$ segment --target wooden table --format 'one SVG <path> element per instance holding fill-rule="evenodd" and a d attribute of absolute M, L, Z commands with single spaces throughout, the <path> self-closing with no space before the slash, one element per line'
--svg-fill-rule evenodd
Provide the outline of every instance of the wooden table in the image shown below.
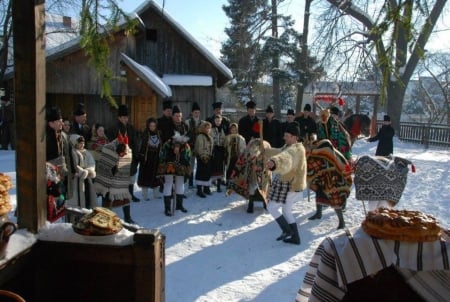
<path fill-rule="evenodd" d="M 296 297 L 296 302 L 311 301 L 348 301 L 353 299 L 347 299 L 353 290 L 362 290 L 358 287 L 364 286 L 365 282 L 357 283 L 363 280 L 371 280 L 383 271 L 388 276 L 393 274 L 388 270 L 393 270 L 399 276 L 403 284 L 407 284 L 418 298 L 414 301 L 422 299 L 428 301 L 448 301 L 450 294 L 450 243 L 443 240 L 431 242 L 415 243 L 376 239 L 369 236 L 359 227 L 351 229 L 347 229 L 342 233 L 334 237 L 328 237 L 324 239 L 315 252 Z M 365 294 L 365 301 L 375 300 L 384 301 L 390 301 L 382 296 L 381 290 L 377 291 L 372 287 Z M 400 295 L 400 289 L 396 294 L 397 286 L 383 294 Z"/>

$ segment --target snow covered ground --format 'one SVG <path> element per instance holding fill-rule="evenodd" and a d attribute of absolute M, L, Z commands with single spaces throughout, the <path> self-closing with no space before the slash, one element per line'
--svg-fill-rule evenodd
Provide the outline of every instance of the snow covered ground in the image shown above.
<path fill-rule="evenodd" d="M 175 217 L 166 217 L 163 212 L 163 203 L 161 199 L 132 203 L 132 218 L 142 226 L 151 229 L 158 229 L 166 235 L 166 302 L 183 301 L 255 301 L 262 302 L 285 301 L 294 301 L 312 255 L 319 244 L 326 236 L 332 236 L 343 231 L 337 231 L 337 218 L 332 209 L 325 209 L 321 220 L 310 221 L 306 219 L 315 211 L 314 197 L 312 193 L 309 202 L 305 191 L 303 199 L 294 205 L 294 213 L 298 223 L 301 240 L 301 245 L 293 245 L 274 240 L 281 232 L 267 211 L 263 210 L 261 202 L 255 204 L 255 213 L 251 214 L 246 213 L 246 201 L 236 193 L 228 197 L 223 193 L 216 193 L 205 199 L 198 198 L 193 191 L 187 191 L 188 196 L 183 205 L 190 211 L 185 214 L 177 211 Z M 443 227 L 450 228 L 450 150 L 438 148 L 425 149 L 419 145 L 394 140 L 394 155 L 410 159 L 416 167 L 416 173 L 409 173 L 407 185 L 397 208 L 422 211 L 435 216 Z M 358 227 L 364 216 L 362 202 L 355 199 L 354 188 L 347 203 L 347 209 L 344 215 L 347 227 Z M 0 151 L 0 172 L 10 175 L 15 183 L 15 153 L 11 151 Z M 376 143 L 368 143 L 362 140 L 355 143 L 353 150 L 354 157 L 375 154 Z M 12 204 L 16 205 L 16 188 L 10 190 Z M 140 188 L 136 187 L 137 195 L 140 196 Z M 122 217 L 122 212 L 119 208 L 116 212 Z"/>

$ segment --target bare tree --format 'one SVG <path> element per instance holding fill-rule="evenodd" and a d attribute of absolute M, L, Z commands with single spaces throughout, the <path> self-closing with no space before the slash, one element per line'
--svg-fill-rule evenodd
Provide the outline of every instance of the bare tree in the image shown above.
<path fill-rule="evenodd" d="M 423 57 L 428 40 L 446 4 L 446 0 L 425 1 L 403 0 L 396 1 L 390 0 L 368 2 L 370 1 L 326 0 L 331 5 L 321 17 L 321 29 L 315 45 L 320 48 L 325 60 L 333 63 L 336 70 L 336 77 L 351 76 L 355 74 L 353 69 L 363 62 L 371 61 L 380 70 L 381 100 L 386 103 L 387 111 L 393 119 L 393 126 L 398 132 L 405 92 L 408 84 L 420 59 Z"/>

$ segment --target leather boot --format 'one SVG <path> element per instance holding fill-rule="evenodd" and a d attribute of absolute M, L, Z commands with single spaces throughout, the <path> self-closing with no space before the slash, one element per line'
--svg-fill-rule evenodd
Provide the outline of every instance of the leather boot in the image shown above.
<path fill-rule="evenodd" d="M 341 229 L 345 228 L 345 223 L 343 215 L 343 213 L 342 209 L 335 209 L 335 211 L 339 221 L 338 227 L 337 228 L 338 230 Z"/>
<path fill-rule="evenodd" d="M 199 197 L 204 198 L 206 198 L 206 196 L 203 192 L 202 187 L 201 185 L 197 185 L 197 193 L 196 193 Z"/>
<path fill-rule="evenodd" d="M 221 180 L 218 179 L 217 182 L 217 192 L 222 192 L 221 189 Z"/>
<path fill-rule="evenodd" d="M 193 174 L 192 172 L 189 176 L 189 185 L 188 183 L 189 187 L 189 188 L 193 188 L 194 184 L 193 186 L 193 182 L 194 176 L 193 178 Z"/>
<path fill-rule="evenodd" d="M 316 203 L 316 213 L 312 216 L 308 218 L 310 220 L 321 219 L 322 215 L 322 205 Z"/>
<path fill-rule="evenodd" d="M 300 245 L 300 238 L 299 236 L 297 222 L 290 224 L 289 225 L 292 232 L 291 235 L 284 239 L 283 238 L 283 242 L 288 243 L 299 245 Z"/>
<path fill-rule="evenodd" d="M 187 211 L 188 210 L 183 207 L 183 195 L 181 194 L 177 194 L 176 197 L 176 210 L 181 210 L 181 212 L 186 213 Z"/>
<path fill-rule="evenodd" d="M 135 196 L 134 195 L 134 185 L 130 184 L 132 185 L 129 185 L 129 192 L 132 198 L 132 201 L 134 202 L 138 202 L 141 200 Z"/>
<path fill-rule="evenodd" d="M 164 212 L 166 216 L 172 216 L 171 205 L 171 200 L 172 196 L 164 196 L 164 200 L 165 212 Z"/>
<path fill-rule="evenodd" d="M 212 195 L 211 191 L 209 186 L 203 186 L 203 193 L 207 195 Z"/>
<path fill-rule="evenodd" d="M 280 227 L 282 231 L 282 234 L 278 237 L 275 239 L 278 241 L 283 240 L 290 236 L 291 236 L 292 231 L 290 226 L 283 215 L 282 215 L 276 219 L 276 221 Z"/>
<path fill-rule="evenodd" d="M 123 207 L 124 219 L 125 222 L 131 224 L 135 224 L 135 221 L 132 220 L 130 213 L 130 206 L 128 205 Z"/>
<path fill-rule="evenodd" d="M 254 195 L 250 195 L 249 198 L 248 206 L 247 211 L 247 213 L 253 213 L 254 211 Z"/>

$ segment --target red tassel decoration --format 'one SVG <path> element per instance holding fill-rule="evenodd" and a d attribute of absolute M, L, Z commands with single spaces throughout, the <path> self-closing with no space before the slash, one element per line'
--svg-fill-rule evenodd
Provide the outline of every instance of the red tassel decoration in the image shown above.
<path fill-rule="evenodd" d="M 127 145 L 128 145 L 129 142 L 128 137 L 126 134 L 124 138 L 123 139 L 123 143 Z"/>
<path fill-rule="evenodd" d="M 124 138 L 120 132 L 119 133 L 117 139 L 119 143 L 123 143 L 124 142 Z"/>
<path fill-rule="evenodd" d="M 413 164 L 412 163 L 411 168 L 412 173 L 415 173 L 416 171 L 415 165 Z"/>

